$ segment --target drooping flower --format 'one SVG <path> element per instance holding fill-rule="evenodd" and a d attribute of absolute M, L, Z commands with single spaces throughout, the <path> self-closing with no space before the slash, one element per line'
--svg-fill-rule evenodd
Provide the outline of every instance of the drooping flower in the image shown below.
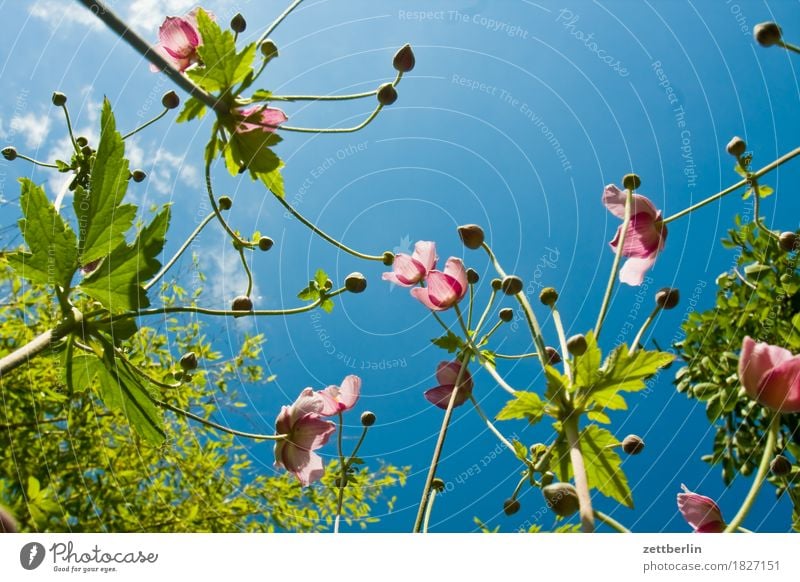
<path fill-rule="evenodd" d="M 747 335 L 744 339 L 740 356 L 738 370 L 740 381 L 748 395 L 763 405 L 782 413 L 800 412 L 800 355 L 794 355 L 787 349 L 762 342 L 757 343 Z"/>
<path fill-rule="evenodd" d="M 426 277 L 430 271 L 436 267 L 437 258 L 435 243 L 430 241 L 418 241 L 415 245 L 415 249 L 412 255 L 401 253 L 396 254 L 392 266 L 392 271 L 382 274 L 383 279 L 405 287 L 410 287 L 416 285 Z"/>
<path fill-rule="evenodd" d="M 620 270 L 620 281 L 629 285 L 638 286 L 643 282 L 645 272 L 653 266 L 658 254 L 664 247 L 667 235 L 667 229 L 663 222 L 661 213 L 647 197 L 634 193 L 629 226 L 625 238 L 622 255 L 628 259 Z M 612 184 L 605 187 L 602 200 L 607 209 L 615 216 L 624 220 L 627 194 Z M 621 225 L 610 243 L 611 248 L 616 251 L 622 232 Z"/>
<path fill-rule="evenodd" d="M 159 42 L 155 44 L 155 50 L 177 69 L 182 72 L 198 61 L 197 48 L 202 41 L 197 22 L 197 13 L 200 8 L 196 8 L 182 17 L 167 17 L 159 28 Z M 157 72 L 161 69 L 155 65 L 151 65 L 151 70 Z M 206 12 L 213 21 L 213 14 Z"/>
<path fill-rule="evenodd" d="M 447 409 L 452 393 L 455 388 L 455 384 L 461 369 L 461 363 L 457 360 L 452 362 L 443 361 L 438 365 L 436 373 L 436 378 L 439 385 L 426 391 L 424 394 L 425 398 L 433 404 L 442 409 Z M 468 399 L 472 392 L 473 386 L 473 381 L 468 369 L 465 369 L 462 375 L 459 389 L 454 402 L 454 407 L 462 405 Z"/>
<path fill-rule="evenodd" d="M 323 420 L 320 416 L 325 404 L 322 396 L 311 388 L 305 388 L 291 406 L 283 406 L 276 420 L 276 434 L 287 435 L 286 438 L 276 441 L 274 451 L 276 468 L 283 468 L 295 475 L 302 485 L 306 486 L 322 477 L 324 473 L 322 459 L 315 451 L 327 443 L 336 426 L 333 422 Z"/>
<path fill-rule="evenodd" d="M 722 533 L 727 525 L 722 517 L 720 508 L 713 500 L 705 496 L 689 491 L 685 485 L 681 485 L 684 492 L 677 495 L 677 500 L 678 508 L 684 518 L 690 526 L 694 529 L 695 533 Z"/>
<path fill-rule="evenodd" d="M 435 270 L 430 270 L 426 278 L 426 286 L 413 288 L 410 293 L 432 311 L 441 311 L 448 309 L 460 301 L 468 291 L 468 282 L 466 270 L 461 260 L 452 256 L 447 261 L 443 272 Z"/>
<path fill-rule="evenodd" d="M 318 393 L 323 401 L 323 407 L 320 413 L 323 416 L 331 416 L 349 410 L 354 407 L 360 395 L 361 383 L 361 379 L 355 375 L 349 375 L 345 377 L 340 386 L 331 385 Z"/>
<path fill-rule="evenodd" d="M 240 109 L 236 111 L 237 117 L 241 120 L 237 123 L 236 132 L 240 133 L 252 131 L 274 132 L 280 124 L 284 123 L 288 118 L 283 110 L 277 108 L 273 108 L 263 105 L 255 105 L 248 108 Z"/>

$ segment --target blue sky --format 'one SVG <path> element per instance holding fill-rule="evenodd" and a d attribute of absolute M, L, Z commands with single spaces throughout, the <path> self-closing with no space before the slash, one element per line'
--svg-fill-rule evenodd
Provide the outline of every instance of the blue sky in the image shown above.
<path fill-rule="evenodd" d="M 281 54 L 262 78 L 265 89 L 285 94 L 365 91 L 392 79 L 391 56 L 406 41 L 414 45 L 418 66 L 399 85 L 400 99 L 363 132 L 334 136 L 287 134 L 277 153 L 286 161 L 286 198 L 317 225 L 362 252 L 407 251 L 415 240 L 437 240 L 440 257 L 461 256 L 488 281 L 493 276 L 483 254 L 463 249 L 454 230 L 458 224 L 478 222 L 507 271 L 518 274 L 535 296 L 540 285 L 557 287 L 568 334 L 587 331 L 595 320 L 613 257 L 607 245 L 619 223 L 599 204 L 603 186 L 634 170 L 643 178 L 641 190 L 669 215 L 738 180 L 724 146 L 734 134 L 746 138 L 758 168 L 797 145 L 798 65 L 785 51 L 757 47 L 750 36 L 753 24 L 774 18 L 792 40 L 800 38 L 797 2 L 572 1 L 567 3 L 452 0 L 395 2 L 308 0 L 273 35 Z M 373 409 L 379 419 L 362 451 L 365 460 L 413 466 L 407 487 L 397 492 L 396 509 L 372 531 L 409 531 L 442 414 L 422 397 L 443 354 L 428 340 L 441 334 L 438 324 L 407 292 L 380 281 L 384 267 L 340 253 L 290 218 L 262 188 L 246 179 L 230 179 L 220 167 L 216 189 L 235 197 L 230 222 L 245 234 L 256 229 L 276 239 L 274 250 L 254 255 L 257 308 L 294 307 L 296 294 L 319 267 L 341 281 L 350 271 L 363 271 L 370 283 L 364 295 L 342 297 L 332 314 L 317 313 L 255 322 L 210 321 L 209 333 L 226 352 L 237 347 L 245 331 L 265 333 L 264 364 L 278 377 L 270 384 L 243 387 L 250 406 L 220 415 L 239 428 L 269 429 L 280 406 L 291 402 L 305 385 L 320 388 L 355 372 L 364 378 L 362 399 L 346 430 L 348 438 L 358 436 L 358 412 Z M 158 112 L 160 95 L 173 86 L 74 2 L 46 0 L 30 3 L 2 2 L 0 69 L 5 96 L 0 105 L 0 139 L 37 158 L 52 159 L 68 145 L 60 116 L 49 103 L 52 90 L 66 92 L 78 132 L 96 135 L 99 103 L 105 94 L 113 102 L 120 128 L 131 128 Z M 718 472 L 698 460 L 711 446 L 703 406 L 677 393 L 665 373 L 647 392 L 630 398 L 631 410 L 614 415 L 613 431 L 620 437 L 636 432 L 648 443 L 644 454 L 624 460 L 637 508 L 630 512 L 598 497 L 597 505 L 636 531 L 688 531 L 674 504 L 680 484 L 718 499 L 725 515 L 733 515 L 749 484 L 743 479 L 725 493 Z M 615 295 L 601 344 L 608 351 L 619 341 L 630 342 L 650 310 L 653 293 L 664 285 L 680 287 L 685 302 L 658 320 L 654 338 L 668 347 L 688 309 L 712 306 L 714 280 L 734 258 L 717 244 L 743 203 L 734 195 L 670 225 L 667 248 L 643 287 L 621 287 Z M 518 463 L 497 442 L 467 405 L 455 412 L 439 474 L 454 489 L 437 500 L 432 531 L 473 531 L 473 516 L 512 532 L 537 515 L 543 504 L 538 490 L 524 492 L 521 512 L 508 518 L 501 511 L 518 478 Z M 173 250 L 207 210 L 198 172 L 209 123 L 177 125 L 166 120 L 131 143 L 130 157 L 151 176 L 131 191 L 145 205 L 174 201 L 175 216 L 167 250 Z M 205 305 L 222 306 L 244 290 L 244 277 L 228 242 L 212 227 L 196 246 L 208 279 Z M 332 127 L 355 124 L 372 109 L 371 101 L 285 106 L 292 125 Z M 762 205 L 767 223 L 782 230 L 794 229 L 800 204 L 787 184 L 798 183 L 800 167 L 790 164 L 765 180 L 777 193 Z M 114 5 L 139 33 L 152 40 L 163 15 L 183 13 L 193 2 L 140 0 Z M 247 39 L 256 38 L 284 4 L 217 0 L 204 5 L 225 21 L 238 9 L 248 18 Z M 789 531 L 790 508 L 764 491 L 746 525 L 760 531 Z M 15 177 L 32 169 L 0 160 L 0 225 L 11 224 L 17 216 Z M 492 416 L 504 405 L 505 393 L 484 373 L 476 370 L 475 396 Z M 498 365 L 513 386 L 544 389 L 536 362 Z M 528 444 L 551 438 L 550 426 L 506 423 L 502 430 Z M 503 352 L 528 351 L 530 342 L 521 329 L 495 335 Z M 54 199 L 61 185 L 56 174 L 33 172 Z M 270 446 L 250 447 L 264 471 L 272 471 Z M 551 321 L 545 322 L 545 334 L 556 343 Z M 547 529 L 554 523 L 547 513 L 539 522 Z M 489 296 L 481 286 L 477 309 Z"/>

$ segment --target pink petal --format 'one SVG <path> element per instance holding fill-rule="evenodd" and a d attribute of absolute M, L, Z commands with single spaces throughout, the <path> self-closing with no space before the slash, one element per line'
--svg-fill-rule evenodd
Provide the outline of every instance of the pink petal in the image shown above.
<path fill-rule="evenodd" d="M 417 299 L 421 302 L 428 308 L 435 311 L 440 311 L 445 309 L 435 304 L 431 301 L 428 290 L 427 288 L 416 287 L 410 290 L 411 295 Z"/>
<path fill-rule="evenodd" d="M 415 285 L 422 280 L 426 273 L 425 267 L 421 262 L 406 254 L 397 254 L 392 265 L 393 272 L 383 274 L 383 279 L 388 280 L 402 286 L 409 287 Z"/>
<path fill-rule="evenodd" d="M 315 414 L 309 414 L 299 420 L 295 425 L 289 438 L 290 444 L 302 449 L 309 450 L 315 450 L 320 448 L 325 445 L 336 428 L 335 423 L 323 420 Z"/>
<path fill-rule="evenodd" d="M 629 258 L 620 270 L 619 277 L 621 282 L 633 286 L 638 286 L 642 284 L 645 273 L 654 265 L 656 258 L 656 254 L 648 258 Z"/>
<path fill-rule="evenodd" d="M 426 391 L 424 395 L 427 400 L 439 408 L 447 409 L 454 387 L 453 385 L 441 385 Z M 454 403 L 454 407 L 460 406 L 468 399 L 471 392 L 466 386 L 462 386 L 459 390 Z"/>
<path fill-rule="evenodd" d="M 632 217 L 624 243 L 622 255 L 626 257 L 647 258 L 659 251 L 662 245 L 662 230 L 648 214 L 641 213 Z M 622 225 L 618 229 L 614 239 L 610 243 L 611 248 L 616 250 L 621 236 Z"/>
<path fill-rule="evenodd" d="M 626 191 L 618 189 L 615 185 L 611 184 L 605 187 L 602 198 L 602 202 L 613 215 L 624 220 L 626 199 Z M 638 194 L 633 194 L 631 215 L 645 213 L 653 217 L 657 215 L 658 211 L 650 200 L 646 197 Z"/>
<path fill-rule="evenodd" d="M 297 423 L 299 419 L 310 413 L 320 413 L 324 405 L 322 398 L 312 388 L 308 387 L 304 389 L 290 408 L 291 423 L 293 427 Z"/>
<path fill-rule="evenodd" d="M 432 304 L 436 305 L 439 310 L 447 309 L 457 302 L 462 296 L 467 287 L 462 287 L 458 281 L 453 277 L 447 274 L 435 270 L 429 272 L 427 279 L 427 286 L 428 296 Z"/>
<path fill-rule="evenodd" d="M 438 364 L 436 374 L 436 378 L 440 385 L 455 385 L 461 366 L 460 361 L 443 361 Z M 469 370 L 465 370 L 461 379 L 461 385 L 472 391 L 473 383 Z"/>
<path fill-rule="evenodd" d="M 703 533 L 707 533 L 711 531 L 715 531 L 719 524 L 724 524 L 720 509 L 712 499 L 692 492 L 687 489 L 685 485 L 682 486 L 685 492 L 678 494 L 677 499 L 678 508 L 684 518 L 694 530 Z"/>
<path fill-rule="evenodd" d="M 434 242 L 428 241 L 419 241 L 415 244 L 415 248 L 412 257 L 420 263 L 426 273 L 431 270 L 435 269 L 438 258 L 436 252 L 436 247 Z"/>
<path fill-rule="evenodd" d="M 299 470 L 295 474 L 295 475 L 303 486 L 307 486 L 321 479 L 324 474 L 324 468 L 322 459 L 318 454 L 311 452 L 308 456 L 308 462 Z"/>
<path fill-rule="evenodd" d="M 236 112 L 242 119 L 235 130 L 240 133 L 250 131 L 274 132 L 281 123 L 285 122 L 288 118 L 281 109 L 268 107 L 261 105 L 257 105 L 244 109 L 240 109 Z"/>
<path fill-rule="evenodd" d="M 459 300 L 464 296 L 468 288 L 468 281 L 465 267 L 461 259 L 450 257 L 447 261 L 445 266 L 444 273 L 454 279 L 460 285 L 460 291 L 458 292 Z"/>
<path fill-rule="evenodd" d="M 339 395 L 339 402 L 344 407 L 343 410 L 348 410 L 354 407 L 357 402 L 360 395 L 361 383 L 360 377 L 353 375 L 348 375 L 341 383 Z"/>
<path fill-rule="evenodd" d="M 286 406 L 282 406 L 281 410 L 276 419 L 276 434 L 289 434 L 291 431 L 291 422 L 290 407 Z"/>
<path fill-rule="evenodd" d="M 779 364 L 764 375 L 759 388 L 758 400 L 767 406 L 779 412 L 786 413 L 800 412 L 800 356 L 795 356 Z M 784 350 L 775 346 L 768 346 L 776 350 Z M 773 354 L 779 357 L 783 354 Z"/>
<path fill-rule="evenodd" d="M 288 443 L 281 449 L 280 461 L 276 461 L 276 467 L 282 467 L 291 473 L 293 473 L 303 486 L 307 486 L 322 477 L 324 470 L 321 457 L 315 453 L 298 448 Z"/>
<path fill-rule="evenodd" d="M 338 387 L 334 386 L 330 386 L 318 393 L 323 402 L 323 406 L 319 413 L 321 416 L 332 416 L 336 414 L 340 411 L 340 406 L 337 399 Z"/>
<path fill-rule="evenodd" d="M 743 341 L 738 368 L 739 378 L 747 393 L 752 399 L 760 399 L 761 384 L 769 372 L 777 366 L 792 359 L 794 355 L 788 350 L 778 346 L 773 346 L 763 342 L 756 342 L 747 335 Z"/>
<path fill-rule="evenodd" d="M 168 53 L 175 59 L 185 58 L 193 54 L 200 41 L 198 32 L 194 26 L 189 22 L 182 18 L 176 17 L 167 17 L 159 29 L 159 42 Z"/>

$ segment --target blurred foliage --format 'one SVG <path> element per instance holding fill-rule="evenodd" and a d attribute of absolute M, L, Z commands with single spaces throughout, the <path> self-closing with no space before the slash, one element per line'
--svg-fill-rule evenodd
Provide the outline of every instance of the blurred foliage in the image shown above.
<path fill-rule="evenodd" d="M 754 472 L 762 455 L 765 435 L 769 422 L 769 412 L 746 396 L 738 378 L 738 353 L 745 335 L 759 341 L 785 347 L 794 353 L 800 352 L 800 275 L 797 252 L 784 252 L 774 238 L 737 216 L 735 220 L 736 228 L 731 229 L 722 243 L 725 248 L 735 251 L 734 267 L 717 278 L 716 306 L 708 310 L 690 313 L 681 327 L 686 338 L 674 344 L 686 364 L 676 375 L 677 389 L 691 398 L 705 402 L 707 417 L 716 430 L 712 453 L 704 456 L 704 461 L 721 467 L 723 482 L 730 484 L 738 472 L 746 476 Z M 800 414 L 783 414 L 777 449 L 793 461 L 793 468 L 789 476 L 780 478 L 770 473 L 768 479 L 776 488 L 777 495 L 789 494 L 794 504 L 793 528 L 800 531 L 800 468 L 796 465 L 800 457 Z"/>
<path fill-rule="evenodd" d="M 161 446 L 152 446 L 131 428 L 122 410 L 105 408 L 100 399 L 100 382 L 88 380 L 86 389 L 69 392 L 65 381 L 63 340 L 0 380 L 0 504 L 9 507 L 24 531 L 117 532 L 201 532 L 328 531 L 331 527 L 336 505 L 335 466 L 314 487 L 302 488 L 293 476 L 260 466 L 253 455 L 271 457 L 272 442 L 245 441 L 224 433 L 213 432 L 167 412 L 163 427 L 166 437 Z M 237 398 L 234 386 L 269 382 L 260 363 L 262 335 L 248 337 L 229 359 L 214 349 L 198 319 L 160 316 L 157 327 L 141 327 L 132 337 L 116 343 L 127 359 L 145 374 L 174 382 L 181 354 L 194 350 L 202 365 L 175 388 L 159 387 L 161 398 L 206 418 L 224 413 L 229 420 L 247 405 Z M 58 310 L 42 287 L 30 287 L 0 265 L 0 358 L 57 323 Z M 384 465 L 371 470 L 362 467 L 349 482 L 344 507 L 345 522 L 364 528 L 377 521 L 376 512 L 391 511 L 394 500 L 387 490 L 405 483 L 405 469 Z M 163 304 L 187 304 L 198 298 L 173 283 L 161 286 Z"/>

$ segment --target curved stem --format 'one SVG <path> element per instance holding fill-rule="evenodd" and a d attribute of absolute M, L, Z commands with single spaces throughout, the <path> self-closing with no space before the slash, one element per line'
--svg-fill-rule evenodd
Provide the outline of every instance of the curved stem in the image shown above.
<path fill-rule="evenodd" d="M 278 200 L 285 209 L 313 232 L 331 244 L 347 253 L 362 259 L 377 261 L 383 261 L 383 255 L 370 255 L 359 252 L 345 245 L 315 226 L 312 222 L 307 219 L 295 209 L 282 197 L 273 192 L 274 197 Z"/>
<path fill-rule="evenodd" d="M 632 203 L 633 191 L 627 188 L 624 218 L 615 255 L 606 289 L 594 331 L 595 338 L 599 338 L 600 333 L 609 305 L 611 296 L 616 282 L 619 265 L 621 261 L 625 240 L 627 236 L 629 225 L 631 221 Z"/>
<path fill-rule="evenodd" d="M 765 447 L 756 475 L 749 491 L 738 512 L 725 528 L 724 533 L 730 533 L 737 530 L 747 516 L 753 504 L 768 473 L 770 462 L 773 456 L 778 433 L 780 426 L 780 413 L 774 413 L 769 425 Z"/>
<path fill-rule="evenodd" d="M 284 434 L 278 435 L 272 435 L 252 433 L 236 430 L 217 423 L 204 418 L 163 401 L 153 399 L 154 403 L 175 413 L 200 423 L 204 425 L 226 433 L 245 438 L 249 438 L 255 440 L 283 440 L 289 436 Z"/>
<path fill-rule="evenodd" d="M 353 133 L 361 130 L 371 123 L 378 115 L 384 106 L 379 103 L 369 116 L 358 125 L 344 128 L 312 128 L 283 125 L 277 125 L 260 122 L 253 120 L 248 122 L 249 124 L 269 129 L 302 133 L 326 134 L 341 133 Z"/>
<path fill-rule="evenodd" d="M 270 25 L 260 37 L 256 43 L 256 46 L 260 46 L 261 43 L 269 37 L 269 36 L 282 22 L 303 0 L 294 0 Z"/>
<path fill-rule="evenodd" d="M 731 186 L 663 220 L 663 224 L 667 224 L 692 212 L 748 184 L 749 179 L 746 178 Z M 800 146 L 753 173 L 750 179 L 760 177 L 795 157 L 800 155 Z"/>
<path fill-rule="evenodd" d="M 375 89 L 370 91 L 358 93 L 343 95 L 270 95 L 269 101 L 281 101 L 285 102 L 306 101 L 337 101 L 352 100 L 369 97 L 377 95 L 378 91 L 379 90 Z"/>
<path fill-rule="evenodd" d="M 507 354 L 495 353 L 494 355 L 496 359 L 502 359 L 513 360 L 537 357 L 539 353 L 533 352 L 528 353 L 520 354 Z"/>
<path fill-rule="evenodd" d="M 476 325 L 474 330 L 475 334 L 479 333 L 483 326 L 485 321 L 489 314 L 496 298 L 497 294 L 496 290 L 492 289 L 490 297 L 484 310 Z"/>
<path fill-rule="evenodd" d="M 433 480 L 436 474 L 447 431 L 452 414 L 456 398 L 461 387 L 461 382 L 464 376 L 469 359 L 470 351 L 466 349 L 460 361 L 460 368 L 447 406 L 434 450 L 432 459 L 426 479 L 413 529 L 413 533 L 419 533 L 420 531 Z"/>
<path fill-rule="evenodd" d="M 633 341 L 629 350 L 629 355 L 633 355 L 638 349 L 644 334 L 649 327 L 652 323 L 659 312 L 661 311 L 661 307 L 657 305 L 656 306 L 646 319 Z"/>
<path fill-rule="evenodd" d="M 562 359 L 565 373 L 571 386 L 573 382 L 573 377 L 565 333 L 562 321 L 558 310 L 554 302 L 551 308 L 554 323 L 560 343 L 562 354 Z"/>
<path fill-rule="evenodd" d="M 515 395 L 517 391 L 507 383 L 503 377 L 497 372 L 495 367 L 491 365 L 491 363 L 482 359 L 480 361 L 483 368 L 492 376 L 499 386 L 512 395 Z"/>
<path fill-rule="evenodd" d="M 74 136 L 71 120 L 68 109 L 66 104 L 62 104 L 61 107 L 64 113 L 68 132 L 71 142 L 76 153 L 80 154 L 81 151 Z"/>
<path fill-rule="evenodd" d="M 615 530 L 620 533 L 631 533 L 631 531 L 627 528 L 606 514 L 597 510 L 594 510 L 594 515 L 597 520 L 607 525 Z"/>
<path fill-rule="evenodd" d="M 57 342 L 82 325 L 83 321 L 83 316 L 77 310 L 73 310 L 73 315 L 60 323 L 55 327 L 40 334 L 32 340 L 4 357 L 0 358 L 0 379 L 7 375 L 8 373 L 36 356 Z"/>
<path fill-rule="evenodd" d="M 477 346 L 481 346 L 488 342 L 491 337 L 505 322 L 500 320 L 478 341 Z"/>
<path fill-rule="evenodd" d="M 253 247 L 257 244 L 242 238 L 235 232 L 231 228 L 223 216 L 214 196 L 210 170 L 211 166 L 211 159 L 206 159 L 204 172 L 207 191 L 211 206 L 215 215 L 225 231 L 238 246 L 243 247 Z"/>
<path fill-rule="evenodd" d="M 162 112 L 155 117 L 141 125 L 137 127 L 128 133 L 122 136 L 121 140 L 125 140 L 130 137 L 149 126 L 153 124 L 162 118 L 168 113 L 169 109 L 165 108 Z"/>
<path fill-rule="evenodd" d="M 244 249 L 240 247 L 238 251 L 240 256 L 241 262 L 244 268 L 248 282 L 247 286 L 247 290 L 245 295 L 249 297 L 252 293 L 253 285 L 253 278 L 251 270 L 247 262 L 247 260 L 244 254 Z"/>
<path fill-rule="evenodd" d="M 42 167 L 54 169 L 58 169 L 57 165 L 39 161 L 35 159 L 25 155 L 17 153 L 16 157 L 23 160 L 27 161 L 35 165 Z"/>
<path fill-rule="evenodd" d="M 424 521 L 423 522 L 422 533 L 428 533 L 430 519 L 432 512 L 433 507 L 436 494 L 436 488 L 431 489 L 425 511 Z"/>
<path fill-rule="evenodd" d="M 154 277 L 143 286 L 144 290 L 147 291 L 166 274 L 166 272 L 170 269 L 209 222 L 215 217 L 215 213 L 212 212 L 205 217 L 197 227 L 190 235 L 175 254 Z"/>
<path fill-rule="evenodd" d="M 469 398 L 478 414 L 492 433 L 514 454 L 517 455 L 513 445 L 495 426 L 485 414 L 472 394 L 470 394 Z"/>
<path fill-rule="evenodd" d="M 582 529 L 584 533 L 593 533 L 595 528 L 594 521 L 594 515 L 583 457 L 580 447 L 578 428 L 578 417 L 573 412 L 568 418 L 564 419 L 563 424 L 566 435 L 574 477 L 580 508 L 580 514 Z"/>
<path fill-rule="evenodd" d="M 800 47 L 797 46 L 793 44 L 780 40 L 776 43 L 776 44 L 787 50 L 800 54 Z"/>

